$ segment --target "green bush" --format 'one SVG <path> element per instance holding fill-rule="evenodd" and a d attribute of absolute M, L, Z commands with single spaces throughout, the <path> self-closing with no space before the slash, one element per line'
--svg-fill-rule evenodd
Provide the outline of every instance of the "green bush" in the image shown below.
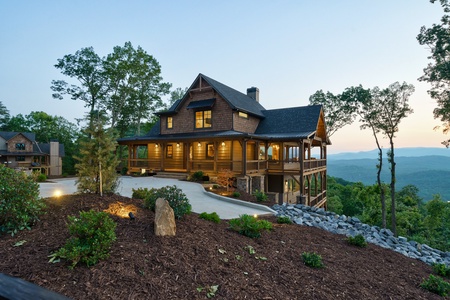
<path fill-rule="evenodd" d="M 242 195 L 238 192 L 236 191 L 232 193 L 232 196 L 236 198 L 240 197 Z"/>
<path fill-rule="evenodd" d="M 268 196 L 262 191 L 260 191 L 257 189 L 256 189 L 253 194 L 256 198 L 257 201 L 260 202 L 264 202 L 268 200 Z"/>
<path fill-rule="evenodd" d="M 293 223 L 291 219 L 287 216 L 281 216 L 277 217 L 277 223 L 280 224 L 291 224 Z"/>
<path fill-rule="evenodd" d="M 445 281 L 441 278 L 430 274 L 428 278 L 423 281 L 420 285 L 423 288 L 433 293 L 437 294 L 441 296 L 446 296 L 450 291 L 450 283 L 449 283 Z"/>
<path fill-rule="evenodd" d="M 38 171 L 34 171 L 36 172 L 33 172 L 32 176 L 36 182 L 45 182 L 47 180 L 47 176 L 44 174 Z"/>
<path fill-rule="evenodd" d="M 302 252 L 302 259 L 305 265 L 306 265 L 313 268 L 323 268 L 324 266 L 323 262 L 322 261 L 322 257 L 318 254 L 313 252 L 313 253 L 308 252 L 304 252 L 303 254 Z"/>
<path fill-rule="evenodd" d="M 433 266 L 432 267 L 434 272 L 439 275 L 445 277 L 450 278 L 450 267 L 444 264 L 433 264 Z"/>
<path fill-rule="evenodd" d="M 229 220 L 230 229 L 238 232 L 241 234 L 251 238 L 256 238 L 260 237 L 263 230 L 272 230 L 272 223 L 266 220 L 259 220 L 252 216 L 246 214 L 242 214 L 239 218 Z"/>
<path fill-rule="evenodd" d="M 359 234 L 354 237 L 350 236 L 347 238 L 347 242 L 352 245 L 354 245 L 360 247 L 366 247 L 367 245 L 367 243 L 364 237 L 360 234 Z"/>
<path fill-rule="evenodd" d="M 203 171 L 200 170 L 195 172 L 190 176 L 190 181 L 199 182 L 197 181 L 202 181 L 204 176 L 205 175 Z"/>
<path fill-rule="evenodd" d="M 99 260 L 108 258 L 111 245 L 116 239 L 115 230 L 116 224 L 107 213 L 90 210 L 87 212 L 80 212 L 80 217 L 70 216 L 69 217 L 68 229 L 71 236 L 67 241 L 65 245 L 54 254 L 52 256 L 66 259 L 72 262 L 71 268 L 73 268 L 80 262 L 84 263 L 88 266 L 95 265 Z"/>
<path fill-rule="evenodd" d="M 185 194 L 178 188 L 174 185 L 175 186 L 168 186 L 157 189 L 152 187 L 150 190 L 146 188 L 140 188 L 136 190 L 133 190 L 132 198 L 138 198 L 144 200 L 144 207 L 145 207 L 154 211 L 155 209 L 156 201 L 158 198 L 162 198 L 168 201 L 170 206 L 174 210 L 174 214 L 177 219 L 179 219 L 184 215 L 190 213 L 192 208 Z"/>
<path fill-rule="evenodd" d="M 45 207 L 43 200 L 39 196 L 39 185 L 34 181 L 32 177 L 28 176 L 23 172 L 18 172 L 1 164 L 0 165 L 0 233 L 5 232 L 9 233 L 12 235 L 16 234 L 19 230 L 28 229 L 35 223 Z"/>
<path fill-rule="evenodd" d="M 199 215 L 199 218 L 214 222 L 215 223 L 220 223 L 220 218 L 216 212 L 209 213 L 203 212 Z"/>

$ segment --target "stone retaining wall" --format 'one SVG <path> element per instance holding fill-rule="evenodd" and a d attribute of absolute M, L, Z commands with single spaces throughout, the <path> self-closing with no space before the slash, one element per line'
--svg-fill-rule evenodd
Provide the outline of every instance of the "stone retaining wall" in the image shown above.
<path fill-rule="evenodd" d="M 272 208 L 277 212 L 276 216 L 287 216 L 296 224 L 315 227 L 337 234 L 342 234 L 348 236 L 363 235 L 367 242 L 395 251 L 413 259 L 417 259 L 431 265 L 435 263 L 450 265 L 450 252 L 445 252 L 432 248 L 425 244 L 420 244 L 414 241 L 409 241 L 404 237 L 395 237 L 393 233 L 388 229 L 382 229 L 377 226 L 372 226 L 362 223 L 357 217 L 348 217 L 344 215 L 338 215 L 332 212 L 326 211 L 322 208 L 309 207 L 301 204 L 291 205 L 284 205 L 274 205 Z"/>

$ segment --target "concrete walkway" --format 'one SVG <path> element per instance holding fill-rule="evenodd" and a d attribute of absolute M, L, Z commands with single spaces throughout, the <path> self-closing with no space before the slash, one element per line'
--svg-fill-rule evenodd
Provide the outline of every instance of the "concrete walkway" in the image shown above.
<path fill-rule="evenodd" d="M 196 213 L 208 212 L 207 213 L 215 212 L 219 215 L 221 219 L 229 219 L 236 218 L 243 214 L 253 215 L 272 214 L 276 212 L 266 206 L 246 202 L 221 196 L 211 193 L 205 191 L 202 185 L 195 183 L 173 179 L 149 177 L 139 177 L 121 176 L 120 183 L 117 193 L 126 197 L 131 197 L 132 193 L 132 189 L 143 188 L 158 188 L 175 185 L 179 188 L 183 190 L 192 206 L 192 211 Z M 75 183 L 75 179 L 52 179 L 51 182 L 40 183 L 40 196 L 45 198 L 54 196 L 58 193 L 61 195 L 68 194 L 72 194 L 77 191 Z"/>

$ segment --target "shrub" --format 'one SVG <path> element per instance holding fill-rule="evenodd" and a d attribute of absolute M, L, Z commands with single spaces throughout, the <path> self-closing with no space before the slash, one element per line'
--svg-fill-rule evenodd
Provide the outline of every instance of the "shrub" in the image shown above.
<path fill-rule="evenodd" d="M 68 260 L 72 262 L 71 268 L 73 268 L 80 262 L 85 263 L 88 267 L 96 264 L 99 260 L 108 258 L 110 249 L 112 242 L 116 240 L 115 229 L 117 224 L 104 212 L 96 212 L 91 210 L 87 212 L 80 212 L 80 217 L 70 216 L 69 217 L 68 229 L 71 236 L 67 241 L 65 245 L 52 255 L 54 257 L 60 257 Z"/>
<path fill-rule="evenodd" d="M 153 188 L 149 190 L 147 188 L 135 190 L 133 188 L 133 198 L 139 198 L 144 200 L 144 207 L 145 207 L 154 211 L 155 209 L 156 201 L 158 198 L 162 198 L 168 201 L 170 206 L 174 210 L 174 214 L 177 219 L 179 219 L 184 215 L 190 213 L 192 208 L 186 196 L 183 191 L 175 186 L 168 186 L 157 189 Z"/>
<path fill-rule="evenodd" d="M 450 267 L 445 264 L 433 264 L 432 268 L 435 273 L 444 277 L 450 278 Z"/>
<path fill-rule="evenodd" d="M 238 192 L 236 191 L 232 193 L 232 196 L 236 198 L 240 197 L 242 195 Z"/>
<path fill-rule="evenodd" d="M 319 254 L 312 252 L 313 253 L 308 252 L 304 252 L 303 254 L 302 252 L 302 259 L 305 265 L 306 265 L 313 268 L 323 268 L 324 266 L 323 261 L 322 263 L 322 258 Z"/>
<path fill-rule="evenodd" d="M 199 218 L 214 222 L 215 223 L 220 223 L 220 218 L 216 212 L 209 213 L 203 212 L 199 215 Z"/>
<path fill-rule="evenodd" d="M 197 181 L 202 181 L 204 176 L 205 176 L 204 172 L 200 170 L 195 172 L 190 176 L 190 181 L 199 182 Z"/>
<path fill-rule="evenodd" d="M 39 185 L 34 181 L 32 177 L 27 176 L 24 172 L 18 172 L 1 164 L 0 165 L 0 233 L 5 232 L 9 233 L 12 235 L 16 234 L 19 230 L 28 229 L 35 223 L 45 207 L 43 200 L 39 196 Z"/>
<path fill-rule="evenodd" d="M 350 236 L 347 238 L 347 242 L 352 245 L 354 245 L 360 247 L 366 247 L 367 245 L 367 243 L 364 237 L 360 234 L 359 234 L 354 237 Z"/>
<path fill-rule="evenodd" d="M 260 190 L 256 189 L 253 194 L 256 198 L 257 201 L 259 202 L 263 202 L 267 201 L 268 197 L 263 191 L 258 191 Z"/>
<path fill-rule="evenodd" d="M 38 172 L 33 172 L 32 176 L 36 182 L 45 182 L 47 180 L 47 176 L 45 174 Z"/>
<path fill-rule="evenodd" d="M 446 296 L 450 291 L 450 283 L 449 283 L 445 281 L 441 278 L 430 274 L 428 278 L 423 281 L 420 285 L 423 288 L 433 293 L 437 294 L 441 296 Z"/>
<path fill-rule="evenodd" d="M 291 224 L 293 223 L 291 219 L 287 216 L 281 216 L 277 217 L 277 223 L 280 224 Z"/>
<path fill-rule="evenodd" d="M 272 223 L 266 220 L 258 220 L 255 217 L 244 214 L 238 218 L 229 220 L 229 224 L 231 229 L 240 233 L 241 234 L 251 238 L 256 238 L 260 237 L 263 230 L 272 230 Z"/>

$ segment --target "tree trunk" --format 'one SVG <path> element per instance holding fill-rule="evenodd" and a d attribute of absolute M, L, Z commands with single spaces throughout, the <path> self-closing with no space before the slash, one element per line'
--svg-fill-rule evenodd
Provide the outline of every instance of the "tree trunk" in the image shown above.
<path fill-rule="evenodd" d="M 383 184 L 382 186 L 381 177 L 381 173 L 382 169 L 383 161 L 382 162 L 383 156 L 382 149 L 379 143 L 376 133 L 375 129 L 372 125 L 372 129 L 375 140 L 378 148 L 379 164 L 377 168 L 377 183 L 380 189 L 380 197 L 382 213 L 382 227 L 386 229 L 386 211 L 385 194 L 385 190 Z"/>
<path fill-rule="evenodd" d="M 393 135 L 389 136 L 390 144 L 390 154 L 391 176 L 391 181 L 390 185 L 391 191 L 391 220 L 392 232 L 393 232 L 395 236 L 397 236 L 396 225 L 396 215 L 395 190 L 395 173 L 396 167 L 395 169 L 396 164 L 394 158 L 394 152 Z"/>

